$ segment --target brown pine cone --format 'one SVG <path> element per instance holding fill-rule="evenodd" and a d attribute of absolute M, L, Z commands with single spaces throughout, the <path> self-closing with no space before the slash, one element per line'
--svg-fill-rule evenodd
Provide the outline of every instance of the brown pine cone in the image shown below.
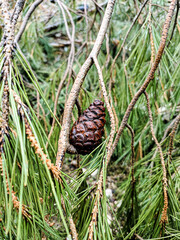
<path fill-rule="evenodd" d="M 106 121 L 105 118 L 105 109 L 104 104 L 103 102 L 99 100 L 95 100 L 83 113 L 73 125 L 70 134 L 70 144 L 72 144 L 76 149 L 78 153 L 83 155 L 88 154 L 98 146 L 101 142 L 102 137 L 104 133 L 104 126 Z"/>

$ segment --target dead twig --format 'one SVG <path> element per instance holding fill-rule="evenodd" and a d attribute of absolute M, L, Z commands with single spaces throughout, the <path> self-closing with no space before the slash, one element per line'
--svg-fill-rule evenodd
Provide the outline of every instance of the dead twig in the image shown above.
<path fill-rule="evenodd" d="M 134 2 L 135 7 L 136 11 L 137 14 L 139 12 L 139 8 L 138 5 L 137 0 L 133 0 Z M 138 21 L 139 24 L 141 25 L 143 21 L 142 16 L 139 16 Z"/>
<path fill-rule="evenodd" d="M 162 211 L 161 222 L 163 224 L 164 224 L 168 221 L 167 212 L 168 206 L 168 202 L 167 185 L 168 187 L 167 181 L 167 177 L 165 163 L 163 154 L 161 146 L 158 141 L 155 135 L 153 127 L 153 121 L 152 114 L 150 106 L 149 98 L 147 93 L 145 92 L 144 92 L 147 102 L 148 111 L 149 117 L 150 128 L 151 130 L 152 136 L 155 142 L 159 152 L 160 156 L 161 162 L 163 173 L 163 184 L 164 202 L 164 206 Z"/>
<path fill-rule="evenodd" d="M 177 115 L 176 118 L 174 118 L 165 131 L 163 136 L 160 142 L 160 146 L 166 138 L 169 132 L 173 127 L 175 123 L 179 117 L 179 115 Z M 157 153 L 158 149 L 157 148 L 152 158 L 153 159 L 154 159 Z"/>
<path fill-rule="evenodd" d="M 137 234 L 134 234 L 135 237 L 140 240 L 142 240 L 144 239 Z"/>
<path fill-rule="evenodd" d="M 31 6 L 27 12 L 22 23 L 18 33 L 17 34 L 15 38 L 15 42 L 18 42 L 20 39 L 23 33 L 24 32 L 29 19 L 30 18 L 32 14 L 36 9 L 39 5 L 40 4 L 44 1 L 42 0 L 36 0 Z"/>
<path fill-rule="evenodd" d="M 125 37 L 118 52 L 115 57 L 112 63 L 110 71 L 110 75 L 109 90 L 109 94 L 111 94 L 111 90 L 113 81 L 113 75 L 112 77 L 114 67 L 117 59 L 119 56 L 121 52 L 124 47 L 126 41 L 129 35 L 129 34 L 133 27 L 135 23 L 139 17 L 143 9 L 149 0 L 145 0 L 140 9 L 137 15 L 135 16 L 131 25 L 127 32 Z"/>
<path fill-rule="evenodd" d="M 167 49 L 168 48 L 170 44 L 173 37 L 174 33 L 177 23 L 178 15 L 180 6 L 179 5 L 179 0 L 177 0 L 177 9 L 176 13 L 173 27 L 171 35 L 169 41 L 167 45 Z"/>
<path fill-rule="evenodd" d="M 180 121 L 180 113 L 176 118 L 174 122 L 172 130 L 170 134 L 170 138 L 169 149 L 169 156 L 170 162 L 172 160 L 172 156 L 173 144 L 174 138 L 176 131 L 177 128 Z"/>
<path fill-rule="evenodd" d="M 149 3 L 149 20 L 148 18 L 149 26 L 149 32 L 150 36 L 151 50 L 151 66 L 154 62 L 155 56 L 155 50 L 153 37 L 152 32 L 151 17 L 151 12 L 152 0 L 150 0 Z"/>
<path fill-rule="evenodd" d="M 108 95 L 105 86 L 101 69 L 96 56 L 93 56 L 93 60 L 98 72 L 99 80 L 101 87 L 101 91 L 102 91 L 106 106 L 108 110 L 109 116 L 110 114 L 111 130 L 109 140 L 107 146 L 107 151 L 106 160 L 106 162 L 104 157 L 105 168 L 107 169 L 108 164 L 110 160 L 111 155 L 110 154 L 110 150 L 112 146 L 115 133 L 115 120 L 112 108 L 111 107 L 108 99 Z M 87 239 L 91 240 L 93 239 L 94 225 L 94 224 L 96 225 L 97 216 L 98 212 L 98 203 L 100 198 L 102 194 L 103 174 L 103 167 L 101 170 L 99 179 L 97 184 L 98 186 L 95 195 L 96 198 L 94 206 L 92 213 L 92 219 L 90 223 L 89 230 L 89 238 Z"/>
<path fill-rule="evenodd" d="M 115 120 L 112 108 L 110 105 L 108 98 L 107 92 L 105 86 L 102 73 L 101 69 L 96 56 L 93 56 L 93 60 L 98 72 L 99 80 L 101 88 L 102 93 L 104 98 L 107 109 L 110 116 L 111 128 L 111 130 L 108 143 L 107 148 L 107 162 L 106 164 L 108 165 L 110 158 L 108 154 L 110 151 L 113 141 L 113 140 L 115 133 L 116 123 L 115 125 Z"/>
<path fill-rule="evenodd" d="M 129 130 L 131 135 L 131 153 L 132 151 L 131 159 L 131 176 L 132 192 L 132 196 L 131 194 L 132 200 L 132 211 L 133 213 L 134 205 L 134 200 L 135 184 L 134 169 L 135 158 L 134 147 L 134 131 L 130 125 L 128 124 L 126 124 L 126 126 Z"/>

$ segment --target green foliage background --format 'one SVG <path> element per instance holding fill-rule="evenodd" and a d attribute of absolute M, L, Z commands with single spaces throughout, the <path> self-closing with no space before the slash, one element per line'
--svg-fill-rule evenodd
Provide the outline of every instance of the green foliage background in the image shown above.
<path fill-rule="evenodd" d="M 80 239 L 88 239 L 88 229 L 94 202 L 94 184 L 92 173 L 101 169 L 106 147 L 106 138 L 110 131 L 110 119 L 106 111 L 106 133 L 101 146 L 88 156 L 81 156 L 80 169 L 71 170 L 70 163 L 78 157 L 66 154 L 62 175 L 63 185 L 59 184 L 53 177 L 47 167 L 37 156 L 26 137 L 24 125 L 18 114 L 16 103 L 10 93 L 10 127 L 16 131 L 17 137 L 10 133 L 11 140 L 6 139 L 5 150 L 3 157 L 3 167 L 7 170 L 9 183 L 14 189 L 21 205 L 26 205 L 33 218 L 25 219 L 21 214 L 21 207 L 18 213 L 13 207 L 12 200 L 5 185 L 5 176 L 0 177 L 0 239 L 42 239 L 43 235 L 48 239 L 71 239 L 68 216 L 72 214 Z M 158 153 L 153 157 L 156 147 L 151 134 L 145 98 L 142 94 L 131 114 L 128 122 L 135 131 L 135 184 L 134 207 L 132 211 L 131 158 L 131 134 L 125 129 L 107 169 L 104 168 L 104 184 L 103 195 L 99 207 L 97 226 L 94 230 L 94 239 L 138 239 L 138 235 L 144 239 L 180 239 L 179 170 L 180 162 L 180 133 L 178 128 L 174 141 L 174 148 L 172 162 L 168 159 L 169 139 L 168 135 L 162 143 L 168 178 L 168 194 L 169 204 L 167 225 L 163 228 L 160 222 L 163 205 L 162 170 L 160 158 Z M 16 49 L 13 61 L 14 67 L 11 71 L 13 83 L 12 88 L 18 91 L 24 103 L 30 108 L 31 118 L 31 126 L 38 142 L 50 159 L 55 163 L 60 129 L 66 94 L 71 89 L 73 82 L 73 77 L 67 90 L 65 84 L 58 99 L 57 120 L 47 151 L 45 147 L 49 130 L 50 132 L 53 116 L 54 102 L 58 86 L 64 74 L 70 49 L 69 45 L 60 47 L 60 40 L 64 38 L 68 42 L 62 14 L 58 6 L 45 1 L 33 14 L 19 43 L 20 49 Z M 120 123 L 129 103 L 146 78 L 150 69 L 151 51 L 148 23 L 148 3 L 141 15 L 142 23 L 136 22 L 126 42 L 123 52 L 117 60 L 114 71 L 115 81 L 112 91 L 112 101 Z M 178 17 L 178 25 L 175 29 L 173 37 L 168 48 L 166 48 L 154 79 L 147 88 L 150 99 L 155 135 L 160 143 L 165 131 L 180 110 L 180 60 L 180 23 Z M 112 60 L 123 40 L 137 12 L 134 6 L 134 1 L 128 1 L 118 0 L 116 4 L 108 32 L 110 48 L 110 61 L 106 65 L 107 55 L 105 40 L 98 58 L 103 70 L 103 77 L 108 90 Z M 87 27 L 85 18 L 78 20 L 78 15 L 71 11 L 75 23 L 76 31 L 76 40 L 80 42 L 75 44 L 75 60 L 72 68 L 76 75 L 91 49 L 96 38 L 101 23 L 103 11 L 101 15 L 97 13 L 88 44 L 88 50 L 85 46 L 78 55 L 79 48 L 86 40 Z M 102 98 L 96 69 L 94 65 L 89 72 L 81 89 L 79 99 L 84 111 L 95 98 Z M 152 1 L 152 31 L 156 53 L 159 45 L 162 29 L 169 3 L 165 1 Z M 107 176 L 117 175 L 117 179 L 114 183 L 116 187 L 113 192 L 113 200 L 106 197 L 106 180 Z M 39 120 L 37 116 L 37 90 L 39 94 L 41 107 Z M 74 1 L 64 1 L 70 8 L 76 10 L 78 3 Z M 50 32 L 46 30 L 48 26 L 59 22 L 58 27 Z M 27 1 L 22 14 L 24 16 L 33 1 Z M 56 10 L 47 22 L 48 9 Z M 62 195 L 65 202 L 66 214 L 62 208 L 61 202 Z M 78 118 L 77 108 L 74 107 L 73 113 L 74 119 Z M 93 19 L 94 11 L 88 13 L 89 21 Z M 3 84 L 1 84 L 0 100 L 2 98 Z M 171 34 L 174 21 L 174 17 L 170 29 Z M 115 40 L 121 43 L 116 47 Z M 1 63 L 3 59 L 3 52 L 1 52 Z M 47 224 L 54 222 L 53 226 Z M 136 2 L 140 7 L 140 1 Z M 111 221 L 107 220 L 111 215 Z"/>

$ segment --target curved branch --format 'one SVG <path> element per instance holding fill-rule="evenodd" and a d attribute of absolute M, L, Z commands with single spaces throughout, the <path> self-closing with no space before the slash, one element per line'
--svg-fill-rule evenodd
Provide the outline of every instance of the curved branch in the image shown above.
<path fill-rule="evenodd" d="M 111 91 L 112 82 L 113 81 L 112 79 L 112 75 L 115 63 L 121 52 L 124 47 L 124 45 L 129 35 L 129 34 L 135 23 L 139 17 L 143 9 L 149 0 L 145 0 L 136 16 L 135 16 L 131 25 L 128 31 L 129 32 L 127 32 L 122 44 L 121 45 L 121 46 L 112 63 L 110 71 L 110 76 L 109 91 L 109 95 Z"/>
<path fill-rule="evenodd" d="M 32 14 L 38 6 L 40 4 L 44 1 L 42 0 L 36 0 L 31 6 L 25 16 L 22 24 L 19 31 L 16 36 L 15 38 L 15 42 L 18 42 L 20 39 L 26 27 L 28 21 Z"/>

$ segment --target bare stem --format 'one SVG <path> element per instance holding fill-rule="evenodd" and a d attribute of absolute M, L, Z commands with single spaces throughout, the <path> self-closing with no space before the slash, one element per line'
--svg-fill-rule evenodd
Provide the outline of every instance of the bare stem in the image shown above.
<path fill-rule="evenodd" d="M 140 9 L 137 15 L 135 16 L 131 25 L 127 32 L 122 44 L 121 45 L 120 49 L 119 50 L 112 63 L 110 71 L 110 76 L 109 91 L 109 95 L 111 92 L 111 90 L 113 79 L 112 75 L 113 71 L 116 61 L 119 56 L 121 52 L 124 47 L 126 41 L 129 35 L 129 34 L 133 27 L 135 23 L 139 17 L 143 9 L 149 0 L 145 0 Z"/>
<path fill-rule="evenodd" d="M 134 208 L 134 200 L 135 184 L 134 169 L 135 158 L 134 147 L 134 131 L 130 125 L 128 124 L 126 124 L 126 126 L 129 130 L 131 135 L 131 150 L 132 154 L 131 159 L 131 176 L 132 192 L 132 212 Z"/>
<path fill-rule="evenodd" d="M 173 144 L 174 138 L 176 131 L 177 128 L 180 121 L 180 113 L 176 118 L 175 123 L 174 121 L 174 125 L 170 134 L 170 138 L 169 149 L 169 159 L 172 160 L 172 156 Z"/>
<path fill-rule="evenodd" d="M 30 18 L 32 14 L 38 6 L 40 4 L 44 1 L 42 0 L 36 0 L 31 6 L 27 12 L 25 16 L 22 24 L 20 28 L 18 33 L 17 34 L 15 38 L 15 42 L 18 42 L 20 39 L 25 29 L 29 19 Z"/>
<path fill-rule="evenodd" d="M 150 0 L 149 3 L 149 20 L 148 18 L 149 22 L 149 32 L 150 36 L 151 50 L 151 66 L 154 62 L 155 54 L 155 50 L 153 37 L 152 32 L 151 17 L 151 12 L 152 0 Z"/>
<path fill-rule="evenodd" d="M 147 93 L 145 92 L 144 92 L 147 102 L 148 111 L 149 117 L 150 127 L 152 135 L 153 138 L 157 146 L 160 156 L 161 162 L 163 173 L 163 183 L 164 201 L 164 205 L 161 218 L 161 223 L 164 224 L 168 221 L 167 213 L 168 205 L 167 185 L 167 179 L 165 163 L 163 153 L 160 145 L 155 135 L 153 127 L 153 121 L 152 114 L 150 106 L 149 98 Z"/>
<path fill-rule="evenodd" d="M 180 6 L 179 5 L 179 0 L 177 0 L 177 9 L 176 13 L 173 27 L 171 35 L 169 41 L 167 45 L 167 49 L 168 48 L 170 44 L 173 37 L 174 33 L 177 23 L 177 22 L 179 11 Z"/>
<path fill-rule="evenodd" d="M 96 56 L 95 57 L 94 55 L 93 60 L 98 72 L 99 80 L 101 86 L 101 90 L 103 94 L 106 105 L 107 108 L 110 116 L 111 126 L 111 130 L 109 139 L 107 147 L 107 153 L 105 165 L 106 169 L 110 160 L 111 155 L 110 154 L 110 150 L 112 146 L 115 133 L 115 120 L 112 108 L 111 107 L 108 98 L 107 92 L 105 86 L 101 69 Z M 92 219 L 90 223 L 89 230 L 89 240 L 93 239 L 94 222 L 95 223 L 96 223 L 98 211 L 98 204 L 99 200 L 102 195 L 103 171 L 103 167 L 101 170 L 99 179 L 97 184 L 98 186 L 95 194 L 96 198 L 94 206 L 92 213 Z M 104 159 L 105 161 L 105 158 Z"/>
<path fill-rule="evenodd" d="M 176 117 L 177 118 L 174 118 L 165 131 L 160 143 L 161 145 L 167 136 L 169 132 L 173 127 L 176 121 L 178 120 L 179 116 L 178 114 Z M 153 159 L 154 159 L 156 155 L 158 150 L 156 148 L 156 150 L 152 158 Z"/>

